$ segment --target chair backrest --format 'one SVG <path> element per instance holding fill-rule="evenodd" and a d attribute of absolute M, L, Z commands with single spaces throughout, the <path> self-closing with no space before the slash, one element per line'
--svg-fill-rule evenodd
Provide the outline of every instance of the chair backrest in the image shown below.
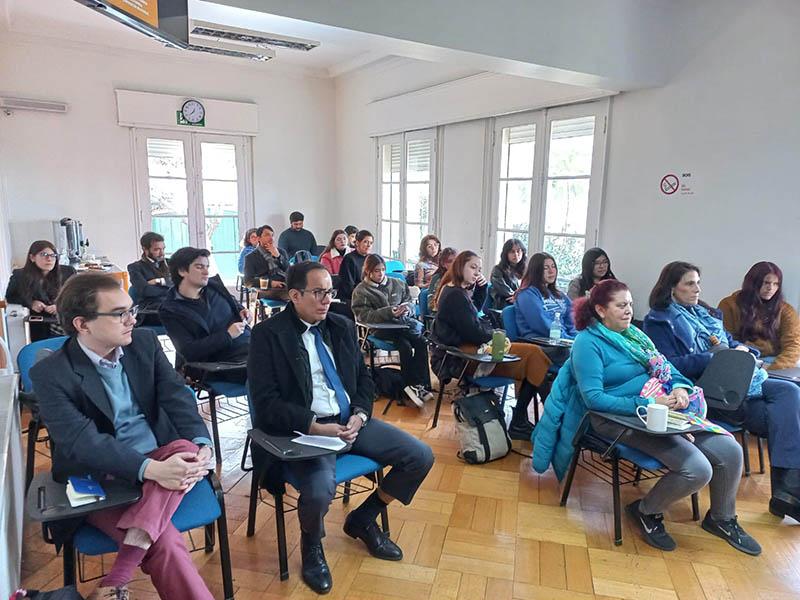
<path fill-rule="evenodd" d="M 519 339 L 519 332 L 516 321 L 516 307 L 513 305 L 509 305 L 502 310 L 502 318 L 503 326 L 506 332 L 507 337 L 512 341 Z"/>
<path fill-rule="evenodd" d="M 404 281 L 406 280 L 406 275 L 402 272 L 387 272 L 386 274 L 388 278 L 389 277 L 395 278 Z"/>
<path fill-rule="evenodd" d="M 492 308 L 493 300 L 491 294 L 492 286 L 491 282 L 487 284 L 486 295 L 483 304 L 480 311 L 485 313 L 488 309 Z"/>
<path fill-rule="evenodd" d="M 138 302 L 137 294 L 136 293 L 136 289 L 134 286 L 130 285 L 128 289 L 128 293 L 133 302 L 136 303 Z"/>
<path fill-rule="evenodd" d="M 403 273 L 405 269 L 403 262 L 399 260 L 395 259 L 385 258 L 385 262 L 386 270 L 387 274 L 398 272 Z"/>
<path fill-rule="evenodd" d="M 746 398 L 755 367 L 755 358 L 751 353 L 728 349 L 715 353 L 702 375 L 697 381 L 697 385 L 702 388 L 709 407 L 725 411 L 736 411 Z"/>
<path fill-rule="evenodd" d="M 59 336 L 38 341 L 28 344 L 21 349 L 17 357 L 17 363 L 24 392 L 32 392 L 32 382 L 28 373 L 32 367 L 42 357 L 38 354 L 43 350 L 55 351 L 61 348 L 68 338 L 68 336 Z"/>
<path fill-rule="evenodd" d="M 426 318 L 430 313 L 428 304 L 429 292 L 429 288 L 425 288 L 420 291 L 418 298 L 418 303 L 419 313 L 421 317 Z"/>

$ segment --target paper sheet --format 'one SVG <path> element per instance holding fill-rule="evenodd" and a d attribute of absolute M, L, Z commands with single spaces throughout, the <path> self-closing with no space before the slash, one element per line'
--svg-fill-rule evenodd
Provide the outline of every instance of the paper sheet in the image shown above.
<path fill-rule="evenodd" d="M 337 451 L 343 449 L 348 444 L 339 438 L 327 436 L 321 436 L 301 434 L 298 437 L 291 440 L 292 442 L 304 445 L 326 449 Z"/>

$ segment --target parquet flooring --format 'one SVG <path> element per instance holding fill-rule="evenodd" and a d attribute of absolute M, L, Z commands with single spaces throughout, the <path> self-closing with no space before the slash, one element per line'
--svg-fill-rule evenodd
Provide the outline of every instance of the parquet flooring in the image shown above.
<path fill-rule="evenodd" d="M 390 508 L 391 535 L 405 551 L 404 561 L 393 563 L 371 559 L 361 544 L 340 531 L 348 509 L 336 502 L 328 513 L 325 549 L 335 582 L 330 599 L 375 600 L 402 598 L 413 600 L 654 599 L 800 599 L 800 526 L 787 518 L 782 522 L 768 513 L 769 475 L 754 474 L 741 482 L 738 505 L 739 519 L 764 547 L 763 555 L 754 559 L 732 549 L 724 542 L 704 532 L 691 518 L 689 500 L 675 504 L 667 515 L 667 526 L 679 545 L 676 551 L 665 554 L 643 543 L 623 519 L 624 544 L 614 547 L 610 486 L 579 469 L 567 508 L 558 507 L 560 489 L 552 471 L 540 476 L 531 470 L 529 459 L 514 453 L 489 465 L 473 466 L 458 461 L 454 427 L 446 399 L 438 429 L 429 430 L 434 405 L 423 409 L 393 406 L 385 419 L 428 442 L 436 452 L 436 464 L 410 507 L 394 504 Z M 278 579 L 273 509 L 263 504 L 259 507 L 256 535 L 247 539 L 245 532 L 250 477 L 239 470 L 242 444 L 249 421 L 243 418 L 220 425 L 224 457 L 222 480 L 226 495 L 236 600 L 308 599 L 316 596 L 300 581 L 299 532 L 295 514 L 287 515 L 290 577 L 285 583 Z M 26 587 L 48 589 L 57 588 L 61 580 L 61 560 L 42 539 L 39 526 L 27 523 L 23 559 L 23 576 Z M 218 552 L 192 554 L 216 598 L 222 598 Z M 147 578 L 140 574 L 131 586 L 138 600 L 158 598 Z M 640 487 L 623 486 L 622 499 L 624 504 L 640 496 L 651 484 L 645 481 Z M 530 454 L 530 443 L 515 442 L 515 449 Z M 701 495 L 701 513 L 709 507 L 707 493 Z M 96 583 L 85 583 L 79 589 L 87 595 Z M 48 468 L 48 462 L 40 454 L 37 467 Z M 87 567 L 97 573 L 99 564 L 95 559 Z M 378 416 L 385 401 L 375 404 Z M 756 453 L 752 447 L 753 464 L 757 466 Z M 364 497 L 355 496 L 353 507 Z"/>

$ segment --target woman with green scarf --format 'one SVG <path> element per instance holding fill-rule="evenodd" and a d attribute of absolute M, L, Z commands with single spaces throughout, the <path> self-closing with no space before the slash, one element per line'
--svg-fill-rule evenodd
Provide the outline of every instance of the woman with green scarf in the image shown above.
<path fill-rule="evenodd" d="M 691 382 L 677 371 L 656 349 L 651 340 L 631 323 L 633 315 L 630 291 L 625 284 L 614 279 L 597 283 L 587 298 L 579 299 L 575 305 L 575 324 L 578 331 L 570 358 L 560 370 L 546 404 L 544 414 L 534 431 L 533 469 L 542 474 L 552 464 L 558 478 L 563 479 L 574 452 L 572 439 L 587 411 L 592 410 L 628 415 L 635 415 L 637 407 L 656 402 L 675 410 L 687 409 L 692 396 L 700 395 Z M 703 529 L 722 538 L 742 552 L 757 556 L 762 548 L 737 523 L 735 504 L 742 468 L 742 453 L 738 444 L 731 436 L 710 431 L 697 432 L 692 436 L 677 435 L 660 437 L 637 431 L 628 431 L 620 441 L 659 460 L 670 471 L 657 482 L 644 498 L 629 505 L 626 510 L 648 544 L 665 551 L 673 550 L 677 544 L 664 528 L 663 513 L 674 502 L 710 485 L 711 506 L 702 523 Z M 596 434 L 614 440 L 625 428 L 600 419 L 592 419 L 591 426 Z M 642 396 L 642 392 L 652 385 L 653 378 L 663 392 L 656 398 Z"/>

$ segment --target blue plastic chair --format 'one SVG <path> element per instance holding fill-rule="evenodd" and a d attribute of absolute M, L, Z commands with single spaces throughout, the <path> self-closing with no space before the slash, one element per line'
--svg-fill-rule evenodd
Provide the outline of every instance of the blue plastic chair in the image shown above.
<path fill-rule="evenodd" d="M 204 548 L 206 553 L 212 552 L 215 543 L 214 524 L 216 523 L 220 547 L 220 557 L 224 595 L 225 600 L 233 600 L 234 594 L 223 490 L 217 477 L 212 471 L 206 478 L 200 481 L 185 495 L 171 520 L 178 531 L 184 532 L 204 527 Z M 70 540 L 66 541 L 63 548 L 64 582 L 65 586 L 74 585 L 76 580 L 76 566 L 75 553 L 91 556 L 117 552 L 118 548 L 116 542 L 88 523 L 84 523 L 79 527 Z M 78 560 L 78 570 L 83 582 L 81 563 Z"/>
<path fill-rule="evenodd" d="M 403 262 L 397 259 L 385 258 L 385 262 L 386 270 L 387 275 L 398 272 L 403 273 L 405 272 L 405 266 Z"/>
<path fill-rule="evenodd" d="M 519 332 L 516 321 L 516 307 L 512 304 L 502 309 L 502 318 L 503 326 L 507 336 L 512 342 L 520 340 Z"/>
<path fill-rule="evenodd" d="M 31 411 L 31 417 L 28 424 L 27 435 L 25 485 L 25 490 L 27 491 L 33 478 L 35 465 L 36 445 L 41 427 L 41 420 L 38 408 L 38 404 L 33 393 L 33 386 L 29 372 L 38 359 L 37 355 L 42 351 L 55 351 L 61 348 L 68 339 L 66 335 L 33 342 L 23 347 L 18 353 L 17 362 L 23 392 L 20 396 L 21 402 Z"/>
<path fill-rule="evenodd" d="M 429 288 L 425 288 L 420 291 L 417 304 L 417 309 L 418 315 L 427 329 L 429 324 L 426 322 L 432 318 L 428 303 L 430 291 Z"/>
<path fill-rule="evenodd" d="M 405 281 L 406 277 L 404 272 L 400 271 L 396 271 L 394 272 L 388 272 L 386 273 L 387 277 L 390 277 Z"/>
<path fill-rule="evenodd" d="M 581 464 L 586 470 L 604 481 L 611 484 L 613 504 L 615 545 L 622 545 L 620 486 L 632 483 L 635 487 L 640 481 L 664 476 L 666 468 L 661 462 L 646 453 L 624 444 L 604 438 L 591 431 L 588 412 L 584 417 L 573 439 L 574 453 L 564 484 L 560 505 L 565 506 L 567 502 L 576 469 L 583 451 L 589 452 L 590 458 L 586 461 L 589 466 Z M 698 493 L 691 495 L 692 515 L 695 521 L 700 520 Z M 624 480 L 621 479 L 621 467 Z"/>
<path fill-rule="evenodd" d="M 263 482 L 265 472 L 254 469 L 252 474 L 247 528 L 247 536 L 252 537 L 255 532 L 255 522 L 257 506 L 260 499 L 260 489 L 269 487 L 268 491 L 272 495 L 274 503 L 278 549 L 280 580 L 285 581 L 289 577 L 285 524 L 285 513 L 296 509 L 296 505 L 288 510 L 284 507 L 283 496 L 285 492 L 285 483 L 295 486 L 287 470 L 281 470 L 282 481 Z M 342 493 L 335 496 L 334 499 L 342 498 L 344 504 L 348 504 L 352 493 L 371 491 L 372 487 L 360 486 L 357 492 L 352 491 L 352 481 L 358 477 L 374 475 L 375 484 L 379 486 L 383 479 L 383 466 L 375 461 L 366 457 L 349 453 L 337 455 L 335 481 L 337 486 L 344 484 Z M 381 524 L 384 532 L 389 535 L 388 511 L 385 506 L 381 512 Z M 249 437 L 254 445 L 258 443 L 249 432 Z M 251 412 L 251 420 L 255 419 Z"/>

